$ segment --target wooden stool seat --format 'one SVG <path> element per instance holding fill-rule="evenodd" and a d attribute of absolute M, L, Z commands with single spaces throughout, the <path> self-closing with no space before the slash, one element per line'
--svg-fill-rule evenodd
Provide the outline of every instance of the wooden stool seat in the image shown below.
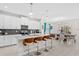
<path fill-rule="evenodd" d="M 51 37 L 55 38 L 55 34 L 50 34 L 50 38 Z"/>
<path fill-rule="evenodd" d="M 28 38 L 23 40 L 23 45 L 30 44 L 34 42 L 34 39 L 32 38 Z"/>
<path fill-rule="evenodd" d="M 37 37 L 33 39 L 36 41 L 41 41 L 43 39 L 41 37 Z"/>
<path fill-rule="evenodd" d="M 28 55 L 30 55 L 30 50 L 29 52 L 30 48 L 29 47 L 32 43 L 33 45 L 34 39 L 32 38 L 27 38 L 23 40 L 23 44 L 24 46 L 28 46 Z"/>
<path fill-rule="evenodd" d="M 50 38 L 49 35 L 47 35 L 43 37 L 42 40 L 45 41 Z"/>

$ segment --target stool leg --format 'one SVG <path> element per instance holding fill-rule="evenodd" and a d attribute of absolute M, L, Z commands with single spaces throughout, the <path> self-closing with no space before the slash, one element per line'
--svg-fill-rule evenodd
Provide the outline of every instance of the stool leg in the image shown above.
<path fill-rule="evenodd" d="M 74 38 L 74 43 L 76 43 L 76 40 Z"/>
<path fill-rule="evenodd" d="M 29 46 L 28 44 L 28 55 L 30 55 Z"/>
<path fill-rule="evenodd" d="M 51 50 L 52 48 L 52 38 L 51 40 Z"/>
<path fill-rule="evenodd" d="M 37 48 L 36 46 L 37 50 L 37 51 L 35 55 L 41 55 L 41 52 L 39 52 L 39 43 L 37 43 Z"/>
<path fill-rule="evenodd" d="M 43 51 L 48 52 L 47 46 L 47 42 L 45 40 L 45 50 Z"/>
<path fill-rule="evenodd" d="M 29 49 L 30 46 L 28 44 L 28 54 L 26 55 L 30 56 L 34 56 L 30 53 L 30 47 Z"/>
<path fill-rule="evenodd" d="M 76 40 L 74 36 L 73 40 L 74 38 L 74 43 L 76 43 Z"/>

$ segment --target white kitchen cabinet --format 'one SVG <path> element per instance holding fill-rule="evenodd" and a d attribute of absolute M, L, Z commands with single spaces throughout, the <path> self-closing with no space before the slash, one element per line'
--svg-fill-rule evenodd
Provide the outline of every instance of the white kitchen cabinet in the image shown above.
<path fill-rule="evenodd" d="M 17 44 L 17 39 L 13 36 L 8 35 L 4 36 L 0 36 L 0 47 L 5 46 L 16 44 Z"/>

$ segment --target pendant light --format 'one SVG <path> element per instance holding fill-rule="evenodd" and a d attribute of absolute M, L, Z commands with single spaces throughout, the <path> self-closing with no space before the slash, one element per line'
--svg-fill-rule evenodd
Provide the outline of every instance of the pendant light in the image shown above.
<path fill-rule="evenodd" d="M 30 3 L 30 11 L 29 15 L 32 16 L 33 15 L 32 10 L 33 3 Z"/>

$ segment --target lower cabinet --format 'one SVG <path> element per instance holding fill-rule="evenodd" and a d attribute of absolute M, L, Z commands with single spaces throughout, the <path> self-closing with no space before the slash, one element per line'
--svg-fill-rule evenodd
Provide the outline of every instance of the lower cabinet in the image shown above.
<path fill-rule="evenodd" d="M 17 44 L 17 39 L 13 36 L 0 36 L 0 47 L 3 47 L 15 44 Z"/>

